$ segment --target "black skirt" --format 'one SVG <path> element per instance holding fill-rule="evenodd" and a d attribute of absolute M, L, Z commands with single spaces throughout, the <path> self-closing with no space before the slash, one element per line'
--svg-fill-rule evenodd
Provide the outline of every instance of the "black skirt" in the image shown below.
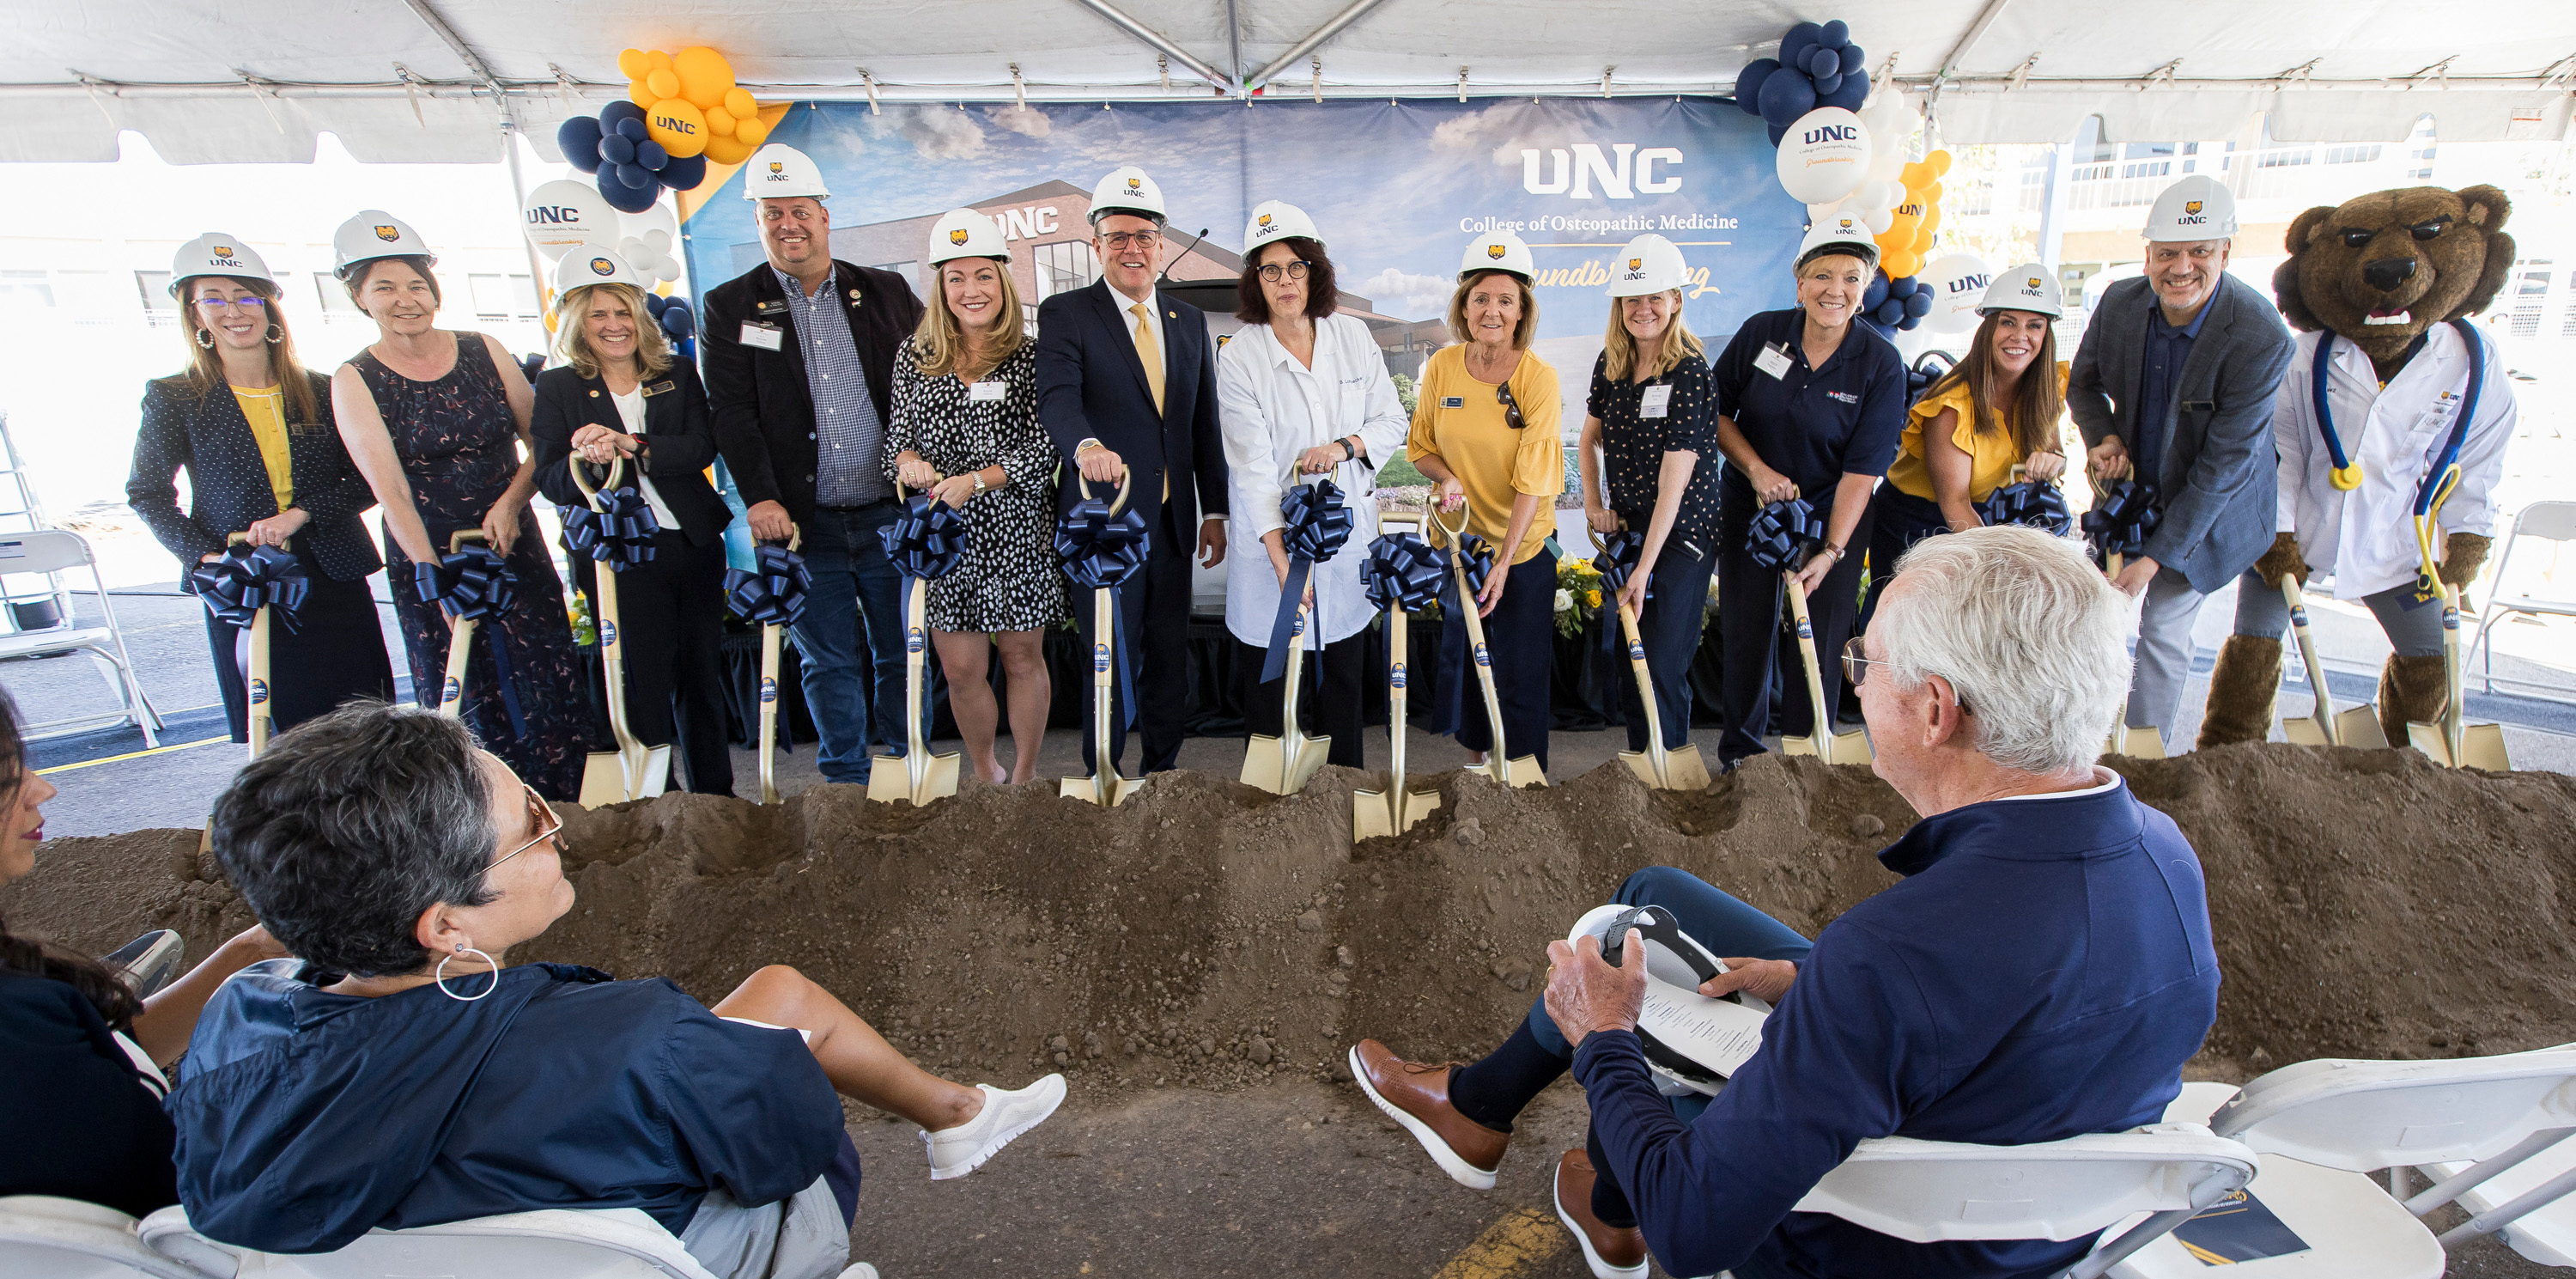
<path fill-rule="evenodd" d="M 328 578 L 308 551 L 298 550 L 311 584 L 293 623 L 272 615 L 270 675 L 274 730 L 280 733 L 355 699 L 393 700 L 393 680 L 378 609 L 366 578 L 343 582 Z M 247 632 L 224 622 L 208 611 L 205 619 L 210 648 L 232 738 L 237 744 L 248 742 L 244 665 L 248 656 Z"/>

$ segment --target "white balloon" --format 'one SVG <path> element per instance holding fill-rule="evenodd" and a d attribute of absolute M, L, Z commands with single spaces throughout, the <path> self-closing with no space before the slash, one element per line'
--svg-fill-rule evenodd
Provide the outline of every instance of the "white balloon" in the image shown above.
<path fill-rule="evenodd" d="M 622 214 L 617 234 L 621 237 L 632 237 L 645 239 L 649 242 L 653 232 L 660 231 L 667 237 L 655 252 L 667 252 L 671 241 L 676 240 L 679 227 L 676 213 L 667 198 L 658 200 L 642 212 Z"/>
<path fill-rule="evenodd" d="M 1840 204 L 1863 182 L 1870 151 L 1869 133 L 1856 114 L 1844 109 L 1828 107 L 1808 112 L 1791 126 L 1779 144 L 1775 169 L 1784 189 L 1795 199 L 1812 204 L 1825 203 Z"/>
<path fill-rule="evenodd" d="M 672 235 L 657 226 L 643 232 L 640 238 L 655 254 L 668 254 L 672 247 Z"/>
<path fill-rule="evenodd" d="M 522 209 L 524 232 L 529 242 L 548 263 L 559 260 L 566 252 L 585 242 L 607 242 L 617 233 L 620 215 L 590 182 L 564 179 L 544 183 L 530 193 Z"/>
<path fill-rule="evenodd" d="M 1873 131 L 1875 141 L 1867 168 L 1867 176 L 1871 181 L 1894 183 L 1900 178 L 1906 160 L 1903 140 L 1892 133 Z"/>
<path fill-rule="evenodd" d="M 1863 217 L 1864 224 L 1868 226 L 1874 236 L 1886 233 L 1892 226 L 1894 214 L 1892 206 L 1877 206 Z"/>
<path fill-rule="evenodd" d="M 1992 281 L 1993 272 L 1982 259 L 1972 254 L 1961 252 L 1949 254 L 1933 260 L 1921 268 L 1916 278 L 1932 294 L 1932 309 L 1925 319 L 1923 327 L 1936 332 L 1963 332 L 1975 327 L 1979 321 L 1976 311 Z"/>

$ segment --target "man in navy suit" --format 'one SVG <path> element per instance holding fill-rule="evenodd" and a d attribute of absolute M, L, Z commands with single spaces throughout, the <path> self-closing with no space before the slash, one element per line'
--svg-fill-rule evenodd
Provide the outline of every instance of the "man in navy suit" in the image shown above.
<path fill-rule="evenodd" d="M 1109 501 L 1124 473 L 1131 476 L 1129 507 L 1143 515 L 1150 535 L 1145 565 L 1119 588 L 1119 679 L 1121 707 L 1133 702 L 1146 773 L 1173 769 L 1184 734 L 1192 551 L 1211 568 L 1226 554 L 1227 476 L 1216 401 L 1214 351 L 1201 310 L 1154 289 L 1166 253 L 1164 204 L 1158 188 L 1141 170 L 1125 166 L 1110 173 L 1093 192 L 1089 216 L 1104 277 L 1087 288 L 1047 298 L 1038 308 L 1037 375 L 1040 421 L 1095 494 Z M 1094 735 L 1083 735 L 1085 765 L 1098 772 L 1124 755 L 1124 714 L 1112 718 L 1109 762 L 1094 759 Z M 1086 650 L 1092 648 L 1094 613 L 1079 600 L 1074 612 Z M 1081 484 L 1067 481 L 1058 492 L 1060 510 L 1082 500 Z"/>

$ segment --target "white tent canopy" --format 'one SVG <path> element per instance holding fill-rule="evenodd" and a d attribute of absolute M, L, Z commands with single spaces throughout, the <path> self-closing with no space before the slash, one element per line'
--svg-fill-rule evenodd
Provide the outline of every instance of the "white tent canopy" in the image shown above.
<path fill-rule="evenodd" d="M 1871 66 L 1925 99 L 1945 142 L 2062 142 L 2084 115 L 2101 115 L 2107 140 L 2227 137 L 2263 111 L 2276 139 L 2397 140 L 2429 113 L 2444 141 L 2564 138 L 2576 92 L 2576 4 L 2565 0 L 2259 0 L 1848 0 L 1805 7 L 1598 0 L 954 0 L 942 4 L 824 0 L 593 4 L 468 0 L 0 0 L 13 38 L 0 46 L 0 91 L 12 127 L 0 134 L 0 161 L 112 161 L 120 128 L 141 131 L 164 158 L 183 163 L 309 161 L 324 130 L 364 161 L 467 162 L 499 159 L 506 122 L 551 157 L 554 123 L 624 95 L 620 48 L 713 45 L 762 100 L 815 99 L 1088 101 L 1235 97 L 1727 93 L 1744 62 L 1773 52 L 1782 30 L 1802 16 L 1848 21 Z"/>

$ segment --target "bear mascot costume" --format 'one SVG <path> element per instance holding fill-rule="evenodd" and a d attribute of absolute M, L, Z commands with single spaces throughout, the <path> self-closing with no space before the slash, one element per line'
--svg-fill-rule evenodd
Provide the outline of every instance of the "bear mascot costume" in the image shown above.
<path fill-rule="evenodd" d="M 2380 191 L 2299 214 L 2286 233 L 2288 256 L 2273 278 L 2281 313 L 2298 335 L 2292 364 L 2280 385 L 2273 421 L 2278 458 L 2279 521 L 2275 545 L 2239 580 L 2236 622 L 2214 669 L 2198 747 L 2266 739 L 2270 732 L 2289 612 L 2282 581 L 2332 577 L 2335 598 L 2367 604 L 2395 650 L 2379 676 L 2378 717 L 2387 742 L 2405 745 L 2407 721 L 2438 722 L 2449 697 L 2442 648 L 2442 582 L 2465 591 L 2486 559 L 2496 514 L 2492 497 L 2517 415 L 2512 388 L 2494 344 L 2466 321 L 2496 299 L 2514 259 L 2505 193 L 2485 185 L 2457 190 L 2423 187 Z"/>

